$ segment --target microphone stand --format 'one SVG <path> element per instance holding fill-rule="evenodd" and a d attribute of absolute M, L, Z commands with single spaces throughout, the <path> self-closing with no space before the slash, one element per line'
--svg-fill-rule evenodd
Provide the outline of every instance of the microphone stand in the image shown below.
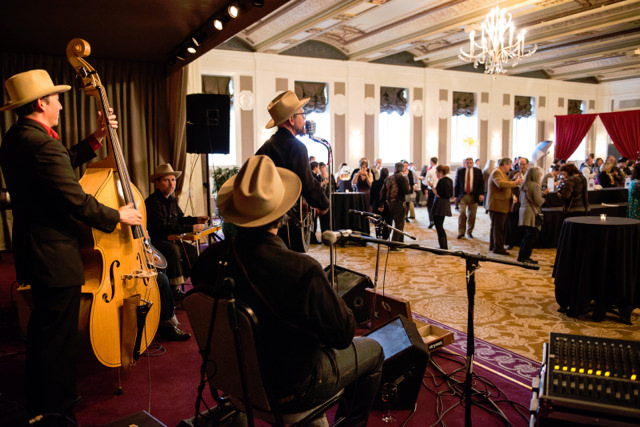
<path fill-rule="evenodd" d="M 492 262 L 521 267 L 533 270 L 540 270 L 538 265 L 501 259 L 486 256 L 479 254 L 472 254 L 461 251 L 453 251 L 426 247 L 415 244 L 409 244 L 384 240 L 361 235 L 356 235 L 352 234 L 347 238 L 361 241 L 382 244 L 392 247 L 399 247 L 429 252 L 439 255 L 447 255 L 456 256 L 465 259 L 466 263 L 466 271 L 465 275 L 467 284 L 468 312 L 467 351 L 465 367 L 466 374 L 465 375 L 464 392 L 465 402 L 465 426 L 471 426 L 471 407 L 472 403 L 471 394 L 471 387 L 475 346 L 475 342 L 473 322 L 474 314 L 474 301 L 476 288 L 475 277 L 475 271 L 480 268 L 479 261 Z"/>
<path fill-rule="evenodd" d="M 329 188 L 328 196 L 329 202 L 329 230 L 333 231 L 333 220 L 332 197 L 333 191 L 332 187 L 333 181 L 333 155 L 330 143 L 325 139 L 314 136 L 315 132 L 315 121 L 305 121 L 305 129 L 310 139 L 323 145 L 328 150 L 328 163 L 327 161 L 329 180 L 328 184 Z M 330 246 L 330 281 L 333 288 L 337 291 L 337 285 L 335 279 L 335 262 L 336 250 L 335 246 Z"/>

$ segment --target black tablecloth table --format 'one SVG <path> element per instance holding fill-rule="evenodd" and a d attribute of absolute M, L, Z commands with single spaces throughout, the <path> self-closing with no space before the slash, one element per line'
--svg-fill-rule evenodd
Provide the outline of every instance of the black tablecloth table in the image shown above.
<path fill-rule="evenodd" d="M 640 221 L 626 218 L 608 217 L 604 222 L 597 216 L 570 217 L 564 221 L 560 235 L 554 267 L 555 288 L 556 300 L 560 306 L 560 310 L 573 317 L 593 310 L 593 321 L 599 321 L 604 319 L 606 312 L 616 307 L 623 322 L 630 324 L 630 315 L 633 309 L 640 306 Z"/>
<path fill-rule="evenodd" d="M 542 212 L 544 216 L 543 224 L 539 234 L 536 246 L 538 248 L 553 248 L 557 247 L 560 232 L 565 216 L 562 207 L 543 207 Z M 586 215 L 599 217 L 601 214 L 605 214 L 609 217 L 626 217 L 627 203 L 616 203 L 614 204 L 594 204 L 590 205 L 590 212 Z"/>
<path fill-rule="evenodd" d="M 356 192 L 351 192 L 345 193 L 337 192 L 332 194 L 333 230 L 350 229 L 354 231 L 359 231 L 365 234 L 369 234 L 370 230 L 369 222 L 368 218 L 360 215 L 349 213 L 349 209 L 364 211 L 368 211 L 369 202 L 368 198 L 368 194 Z"/>
<path fill-rule="evenodd" d="M 628 200 L 628 190 L 623 187 L 614 187 L 610 188 L 606 188 L 588 191 L 588 200 L 590 204 L 595 205 L 603 203 L 608 204 L 623 203 Z M 562 207 L 562 201 L 559 196 L 559 193 L 555 192 L 550 192 L 545 197 L 545 202 L 542 207 Z"/>

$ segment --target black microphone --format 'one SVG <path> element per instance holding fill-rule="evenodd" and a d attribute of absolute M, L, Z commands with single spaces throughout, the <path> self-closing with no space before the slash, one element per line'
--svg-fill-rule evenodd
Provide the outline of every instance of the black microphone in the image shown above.
<path fill-rule="evenodd" d="M 357 214 L 361 216 L 365 216 L 370 217 L 377 219 L 379 219 L 382 217 L 378 214 L 377 214 L 369 212 L 361 211 L 353 209 L 349 209 L 348 212 L 351 213 Z"/>
<path fill-rule="evenodd" d="M 342 230 L 335 231 L 327 230 L 323 232 L 321 238 L 322 242 L 326 245 L 332 246 L 341 240 L 342 240 L 349 236 L 353 233 L 351 229 L 346 229 Z"/>
<path fill-rule="evenodd" d="M 305 128 L 306 134 L 312 137 L 316 132 L 316 122 L 312 120 L 307 120 L 305 123 Z"/>

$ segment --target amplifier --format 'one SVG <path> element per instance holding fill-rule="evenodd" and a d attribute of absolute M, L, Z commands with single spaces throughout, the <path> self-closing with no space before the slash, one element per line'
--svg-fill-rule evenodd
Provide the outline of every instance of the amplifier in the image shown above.
<path fill-rule="evenodd" d="M 550 343 L 544 345 L 543 361 L 539 378 L 534 380 L 531 407 L 532 419 L 536 420 L 536 425 L 547 426 L 565 425 L 569 422 L 596 425 L 602 424 L 623 426 L 640 424 L 640 342 L 614 339 L 555 333 L 550 333 Z"/>

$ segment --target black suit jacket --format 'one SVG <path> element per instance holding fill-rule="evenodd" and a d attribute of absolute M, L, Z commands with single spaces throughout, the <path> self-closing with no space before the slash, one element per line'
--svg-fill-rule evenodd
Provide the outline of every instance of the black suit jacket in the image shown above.
<path fill-rule="evenodd" d="M 119 211 L 101 204 L 92 196 L 84 192 L 72 169 L 96 156 L 89 143 L 85 140 L 68 150 L 57 140 L 48 135 L 43 126 L 37 122 L 23 117 L 8 131 L 0 147 L 0 162 L 11 198 L 14 219 L 13 228 L 13 244 L 17 281 L 35 286 L 58 287 L 83 286 L 84 282 L 84 268 L 79 249 L 80 230 L 77 220 L 104 232 L 113 232 L 119 220 Z"/>
<path fill-rule="evenodd" d="M 484 195 L 484 180 L 482 171 L 478 167 L 473 167 L 473 181 L 472 185 L 471 194 L 475 203 L 480 203 L 479 199 L 480 195 Z M 465 193 L 465 174 L 466 168 L 463 167 L 458 169 L 456 173 L 455 184 L 455 196 L 458 202 Z"/>

